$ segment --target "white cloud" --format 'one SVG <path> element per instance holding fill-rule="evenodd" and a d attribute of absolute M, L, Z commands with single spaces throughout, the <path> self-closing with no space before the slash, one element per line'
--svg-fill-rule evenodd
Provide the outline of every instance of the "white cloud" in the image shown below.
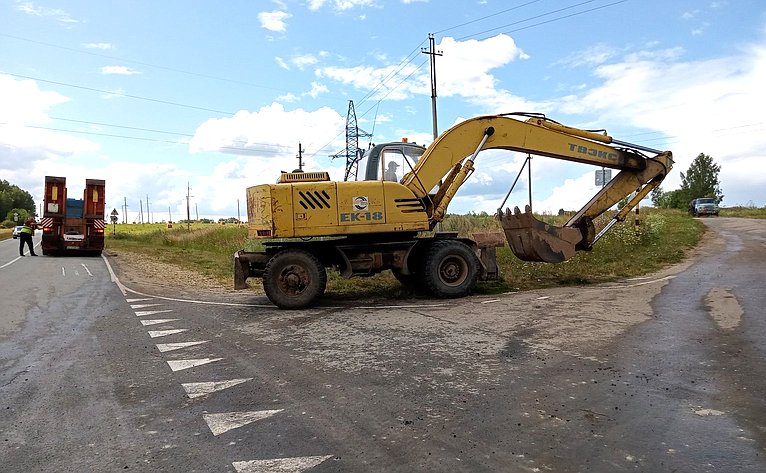
<path fill-rule="evenodd" d="M 103 66 L 100 70 L 101 75 L 135 75 L 142 73 L 126 66 Z"/>
<path fill-rule="evenodd" d="M 296 55 L 291 58 L 291 63 L 292 63 L 301 70 L 304 70 L 308 66 L 314 65 L 314 64 L 318 63 L 318 59 L 314 55 L 308 54 L 302 55 Z"/>
<path fill-rule="evenodd" d="M 241 111 L 229 118 L 211 119 L 199 126 L 189 144 L 190 152 L 195 153 L 209 151 L 256 156 L 260 159 L 283 161 L 287 158 L 291 159 L 297 152 L 297 142 L 301 141 L 310 154 L 324 153 L 323 147 L 328 146 L 334 147 L 343 141 L 338 139 L 343 133 L 346 119 L 330 108 L 324 107 L 314 111 L 306 111 L 302 109 L 286 111 L 281 104 L 274 103 L 255 112 Z"/>
<path fill-rule="evenodd" d="M 0 174 L 3 178 L 25 189 L 33 189 L 40 185 L 39 176 L 35 170 L 39 163 L 63 161 L 62 158 L 80 155 L 84 153 L 95 152 L 99 149 L 98 145 L 86 139 L 50 129 L 48 112 L 54 108 L 71 100 L 56 92 L 40 90 L 36 82 L 32 80 L 18 80 L 6 75 L 0 74 L 0 101 L 3 105 L 0 109 Z"/>
<path fill-rule="evenodd" d="M 328 91 L 328 89 L 325 85 L 315 82 L 312 81 L 312 87 L 310 91 L 305 93 L 304 95 L 307 95 L 313 98 L 317 98 L 320 94 L 329 92 Z"/>
<path fill-rule="evenodd" d="M 722 168 L 721 179 L 726 205 L 734 205 L 755 198 L 760 202 L 766 202 L 766 173 L 755 172 L 766 158 L 766 125 L 760 110 L 754 104 L 766 103 L 766 91 L 762 86 L 766 81 L 766 44 L 752 46 L 728 57 L 685 62 L 674 55 L 659 55 L 657 60 L 644 60 L 641 55 L 632 55 L 626 60 L 597 68 L 595 74 L 603 83 L 579 96 L 563 100 L 556 108 L 568 113 L 597 113 L 605 126 L 612 123 L 660 132 L 665 136 L 642 144 L 657 148 L 670 148 L 674 153 L 676 165 L 663 187 L 670 190 L 680 184 L 680 172 L 684 172 L 700 152 L 711 155 Z"/>
<path fill-rule="evenodd" d="M 346 11 L 358 7 L 373 6 L 377 5 L 375 0 L 308 0 L 309 9 L 313 11 L 317 11 L 327 4 L 334 10 L 339 11 Z"/>
<path fill-rule="evenodd" d="M 449 37 L 443 38 L 437 49 L 444 51 L 438 60 L 437 89 L 441 97 L 460 96 L 474 101 L 493 100 L 497 95 L 496 85 L 497 81 L 490 71 L 500 68 L 517 59 L 526 59 L 530 57 L 518 47 L 510 36 L 502 34 L 483 40 L 470 40 L 461 42 Z M 404 65 L 389 65 L 381 67 L 365 66 L 358 66 L 350 68 L 330 67 L 319 68 L 316 72 L 318 77 L 324 77 L 365 90 L 376 90 L 373 99 L 404 100 L 415 94 L 428 94 L 430 90 L 430 74 L 428 68 L 420 68 L 411 64 Z"/>
<path fill-rule="evenodd" d="M 257 16 L 262 28 L 272 31 L 279 32 L 285 32 L 287 27 L 285 21 L 286 20 L 292 17 L 292 15 L 284 11 L 272 11 L 270 12 L 260 12 Z"/>
<path fill-rule="evenodd" d="M 277 56 L 276 58 L 275 56 L 275 60 L 279 66 L 280 67 L 283 69 L 288 70 L 290 70 L 290 68 L 286 61 L 282 58 Z"/>
<path fill-rule="evenodd" d="M 577 51 L 562 59 L 554 63 L 554 67 L 559 65 L 570 68 L 584 67 L 590 67 L 602 64 L 613 58 L 619 51 L 611 45 L 600 43 L 601 44 L 592 45 L 581 51 Z"/>
<path fill-rule="evenodd" d="M 108 43 L 85 43 L 84 42 L 83 47 L 89 49 L 110 50 L 115 48 L 114 44 Z"/>
<path fill-rule="evenodd" d="M 71 17 L 66 11 L 59 9 L 55 9 L 39 6 L 29 1 L 25 1 L 23 2 L 18 2 L 16 6 L 17 10 L 30 15 L 41 17 L 49 17 L 53 18 L 60 23 L 68 26 L 72 24 L 79 23 L 79 21 Z"/>

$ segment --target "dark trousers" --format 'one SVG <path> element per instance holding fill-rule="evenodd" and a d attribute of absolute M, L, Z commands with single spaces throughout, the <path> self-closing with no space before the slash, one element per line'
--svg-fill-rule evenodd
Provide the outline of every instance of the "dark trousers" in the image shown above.
<path fill-rule="evenodd" d="M 21 233 L 19 236 L 20 241 L 19 246 L 19 252 L 22 257 L 24 253 L 24 246 L 25 242 L 28 245 L 30 254 L 34 255 L 33 243 L 33 239 L 31 234 L 25 233 Z"/>

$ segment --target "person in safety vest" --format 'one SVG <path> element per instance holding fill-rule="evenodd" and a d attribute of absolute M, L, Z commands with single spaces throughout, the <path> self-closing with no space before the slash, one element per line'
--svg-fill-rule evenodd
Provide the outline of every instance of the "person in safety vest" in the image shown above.
<path fill-rule="evenodd" d="M 32 256 L 37 256 L 34 251 L 33 244 L 33 237 L 35 227 L 36 229 L 36 224 L 33 218 L 28 218 L 24 223 L 22 228 L 20 232 L 20 239 L 19 250 L 20 256 L 24 256 L 24 246 L 25 242 L 28 245 L 30 254 Z"/>

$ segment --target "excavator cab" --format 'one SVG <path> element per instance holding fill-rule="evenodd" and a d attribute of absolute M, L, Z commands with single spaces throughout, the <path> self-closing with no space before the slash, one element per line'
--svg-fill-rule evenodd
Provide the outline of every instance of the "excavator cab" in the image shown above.
<path fill-rule="evenodd" d="M 412 143 L 402 142 L 395 142 L 376 145 L 364 155 L 363 161 L 366 161 L 365 166 L 365 175 L 364 180 L 385 180 L 395 182 L 399 182 L 405 174 L 413 168 L 426 149 L 425 147 Z"/>

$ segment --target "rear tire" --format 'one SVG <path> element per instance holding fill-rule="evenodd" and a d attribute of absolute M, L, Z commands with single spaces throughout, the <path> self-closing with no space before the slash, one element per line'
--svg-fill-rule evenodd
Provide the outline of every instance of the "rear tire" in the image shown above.
<path fill-rule="evenodd" d="M 281 309 L 301 309 L 309 307 L 323 294 L 326 288 L 327 278 L 326 270 L 317 257 L 311 253 L 301 249 L 286 249 L 274 255 L 269 261 L 264 269 L 263 280 L 264 291 L 271 302 Z"/>
<path fill-rule="evenodd" d="M 423 262 L 422 280 L 426 288 L 435 296 L 441 298 L 453 298 L 466 296 L 473 290 L 477 282 L 480 269 L 480 263 L 478 258 L 468 245 L 459 241 L 449 240 L 437 240 L 427 249 Z"/>

